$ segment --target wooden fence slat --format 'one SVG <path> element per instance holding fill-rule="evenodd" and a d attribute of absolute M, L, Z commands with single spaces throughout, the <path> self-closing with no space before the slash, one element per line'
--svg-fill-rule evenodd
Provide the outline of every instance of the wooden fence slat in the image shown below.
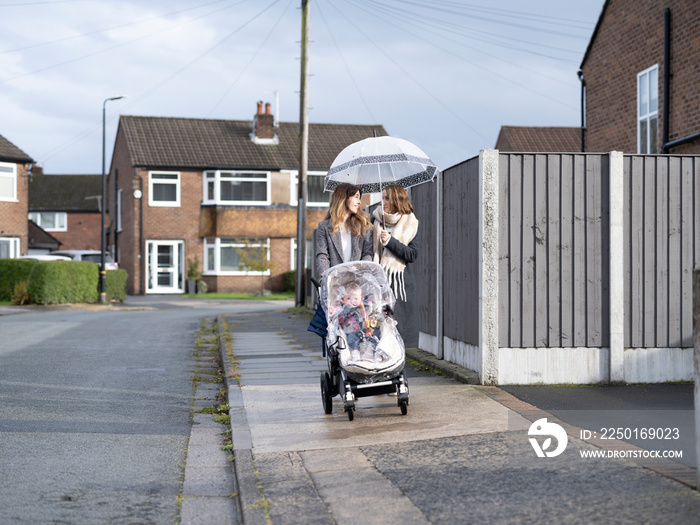
<path fill-rule="evenodd" d="M 561 334 L 561 287 L 562 287 L 560 262 L 561 238 L 560 233 L 561 193 L 561 155 L 550 155 L 547 167 L 547 190 L 548 194 L 547 241 L 548 262 L 547 273 L 548 291 L 547 326 L 548 330 L 547 339 L 547 346 L 558 347 L 563 346 Z"/>
<path fill-rule="evenodd" d="M 647 158 L 644 163 L 644 219 L 643 258 L 644 263 L 643 280 L 640 284 L 643 288 L 643 314 L 644 318 L 643 335 L 643 347 L 656 347 L 656 273 L 655 269 L 656 259 L 656 188 L 655 163 Z"/>
<path fill-rule="evenodd" d="M 682 329 L 682 347 L 688 347 L 693 346 L 692 332 L 693 328 L 692 306 L 693 302 L 692 288 L 693 250 L 694 221 L 693 198 L 694 179 L 693 168 L 694 162 L 692 158 L 680 158 L 681 167 L 680 171 L 681 181 L 681 239 L 680 243 L 681 257 L 681 309 L 680 322 Z"/>
<path fill-rule="evenodd" d="M 655 319 L 656 331 L 656 338 L 655 347 L 667 347 L 669 339 L 668 332 L 669 315 L 668 304 L 669 271 L 668 266 L 668 212 L 668 179 L 667 158 L 658 156 L 655 163 L 657 187 L 657 202 L 656 241 L 657 245 L 656 260 L 656 315 Z"/>
<path fill-rule="evenodd" d="M 510 204 L 509 191 L 509 155 L 501 154 L 499 158 L 499 280 L 499 346 L 504 347 L 510 347 L 510 323 L 505 321 L 510 320 L 510 269 L 511 259 L 509 251 L 510 243 L 510 231 L 509 210 Z"/>
<path fill-rule="evenodd" d="M 547 186 L 547 176 L 548 156 L 538 154 L 535 158 L 534 185 L 534 193 L 533 198 L 535 206 L 534 238 L 535 290 L 534 298 L 535 302 L 534 337 L 534 347 L 547 347 L 548 335 L 548 317 L 549 305 L 548 300 L 547 257 L 549 240 L 547 230 L 548 220 L 547 207 L 548 203 Z"/>
<path fill-rule="evenodd" d="M 521 257 L 522 270 L 521 297 L 521 347 L 535 347 L 534 333 L 535 315 L 535 307 L 534 303 L 535 295 L 535 267 L 534 234 L 535 224 L 533 195 L 534 191 L 534 155 L 525 155 L 523 159 L 522 184 L 522 213 L 521 232 L 522 236 Z"/>
<path fill-rule="evenodd" d="M 590 156 L 585 156 L 585 185 L 586 191 L 585 214 L 586 238 L 586 266 L 587 270 L 586 289 L 587 304 L 586 315 L 586 341 L 585 346 L 601 346 L 601 333 L 602 329 L 600 317 L 601 313 L 601 281 L 600 266 L 602 258 L 601 232 L 602 220 L 600 205 L 601 179 L 599 156 Z"/>
<path fill-rule="evenodd" d="M 522 157 L 513 155 L 510 160 L 509 179 L 510 218 L 509 222 L 510 238 L 510 246 L 509 250 L 510 256 L 510 306 L 509 313 L 510 335 L 510 347 L 522 347 L 521 316 L 521 288 L 522 276 L 521 245 L 522 241 L 521 232 L 522 217 L 521 213 L 522 205 L 521 201 L 522 189 Z"/>
<path fill-rule="evenodd" d="M 645 286 L 644 277 L 644 259 L 643 255 L 645 226 L 644 221 L 644 157 L 633 156 L 631 160 L 631 167 L 628 177 L 631 181 L 629 198 L 630 208 L 630 221 L 629 225 L 630 237 L 629 251 L 630 259 L 629 282 L 625 283 L 625 289 L 630 291 L 630 304 L 627 310 L 630 321 L 631 338 L 627 346 L 638 348 L 644 346 L 644 290 Z"/>
<path fill-rule="evenodd" d="M 574 184 L 573 193 L 573 215 L 574 219 L 573 228 L 573 282 L 574 286 L 573 297 L 574 346 L 585 346 L 587 341 L 586 326 L 587 299 L 586 294 L 587 271 L 586 264 L 586 232 L 585 201 L 586 197 L 585 176 L 585 158 L 582 154 L 574 157 L 574 165 L 573 180 Z"/>
<path fill-rule="evenodd" d="M 572 241 L 574 216 L 573 211 L 573 155 L 562 155 L 561 197 L 560 206 L 561 243 L 560 258 L 561 292 L 560 311 L 562 347 L 574 347 L 574 318 L 573 313 L 574 309 L 573 282 L 573 256 L 574 246 Z"/>
<path fill-rule="evenodd" d="M 672 347 L 680 347 L 682 342 L 682 265 L 681 242 L 681 218 L 682 210 L 680 157 L 668 157 L 668 197 L 667 201 L 668 217 L 668 255 L 669 261 L 668 272 L 668 344 Z"/>

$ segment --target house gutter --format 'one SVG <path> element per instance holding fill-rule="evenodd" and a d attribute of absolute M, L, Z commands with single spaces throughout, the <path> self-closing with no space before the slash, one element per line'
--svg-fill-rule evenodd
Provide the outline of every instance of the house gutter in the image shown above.
<path fill-rule="evenodd" d="M 577 74 L 581 83 L 581 98 L 580 102 L 581 108 L 581 152 L 585 152 L 585 88 L 586 84 L 583 75 L 583 71 L 584 70 L 580 69 Z"/>
<path fill-rule="evenodd" d="M 664 47 L 663 56 L 664 64 L 663 87 L 664 98 L 663 103 L 663 114 L 664 116 L 662 134 L 662 144 L 661 153 L 668 154 L 671 149 L 700 139 L 700 131 L 671 141 L 669 141 L 670 131 L 670 87 L 671 71 L 670 60 L 671 38 L 671 13 L 669 7 L 664 10 Z"/>
<path fill-rule="evenodd" d="M 139 199 L 140 208 L 139 211 L 140 218 L 139 219 L 139 255 L 138 253 L 140 276 L 140 291 L 142 295 L 145 295 L 145 268 L 143 264 L 144 259 L 143 254 L 144 250 L 143 243 L 144 232 L 143 217 L 143 201 L 144 197 L 143 190 L 143 178 L 138 173 L 137 169 L 134 167 L 134 174 L 139 180 L 139 188 L 141 195 Z"/>
<path fill-rule="evenodd" d="M 663 113 L 664 117 L 662 133 L 662 153 L 668 153 L 669 134 L 670 124 L 670 38 L 670 9 L 666 8 L 664 12 L 664 40 L 663 61 L 664 65 L 663 86 Z"/>

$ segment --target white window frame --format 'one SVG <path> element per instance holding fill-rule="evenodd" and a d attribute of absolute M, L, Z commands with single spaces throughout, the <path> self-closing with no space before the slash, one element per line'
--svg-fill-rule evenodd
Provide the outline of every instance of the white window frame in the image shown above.
<path fill-rule="evenodd" d="M 247 246 L 254 247 L 265 246 L 267 249 L 267 260 L 270 261 L 270 238 L 252 239 L 238 239 L 227 237 L 222 238 L 220 237 L 212 238 L 204 238 L 203 275 L 236 276 L 250 276 L 271 275 L 270 269 L 264 272 L 239 270 L 235 271 L 221 270 L 221 248 L 226 247 L 243 248 Z M 209 250 L 213 250 L 212 256 L 213 262 L 213 269 L 210 263 Z M 262 241 L 262 242 L 246 244 L 244 240 L 251 241 Z"/>
<path fill-rule="evenodd" d="M 658 64 L 657 64 L 637 74 L 637 153 L 642 154 L 654 154 L 659 152 L 658 135 L 658 104 L 659 100 L 658 93 Z M 651 151 L 652 142 L 651 121 L 656 119 L 656 135 L 655 139 L 657 151 Z M 646 151 L 643 151 L 642 144 L 642 124 L 646 121 Z M 652 92 L 656 92 L 656 107 L 651 109 Z M 646 101 L 644 101 L 643 91 L 642 87 L 646 87 Z M 652 73 L 655 73 L 656 82 L 652 82 Z M 643 102 L 646 102 L 646 111 L 643 110 Z"/>
<path fill-rule="evenodd" d="M 313 268 L 313 241 L 311 237 L 306 240 L 306 268 Z M 297 238 L 290 238 L 291 245 L 290 249 L 291 255 L 291 261 L 290 268 L 292 271 L 296 271 L 297 253 Z"/>
<path fill-rule="evenodd" d="M 289 171 L 290 179 L 290 205 L 294 206 L 298 206 L 298 171 Z M 307 202 L 307 207 L 325 208 L 329 206 L 329 201 L 311 201 L 309 196 L 309 202 Z M 307 177 L 325 177 L 328 172 L 320 171 L 307 171 Z M 329 191 L 329 198 L 331 194 Z"/>
<path fill-rule="evenodd" d="M 9 243 L 9 258 L 15 258 L 19 257 L 20 253 L 20 239 L 15 237 L 0 237 L 0 243 Z"/>
<path fill-rule="evenodd" d="M 12 196 L 4 196 L 0 195 L 0 201 L 14 202 L 18 202 L 17 195 L 17 165 L 12 163 L 0 162 L 0 179 L 9 179 L 11 183 L 12 187 Z"/>
<path fill-rule="evenodd" d="M 162 171 L 149 171 L 149 206 L 156 207 L 181 207 L 181 176 L 180 172 Z M 154 200 L 154 184 L 170 184 L 175 186 L 176 192 L 175 201 L 158 201 Z M 175 175 L 177 178 L 169 179 L 158 179 L 157 175 Z"/>
<path fill-rule="evenodd" d="M 271 204 L 271 172 L 267 171 L 245 170 L 218 170 L 214 171 L 205 171 L 203 175 L 203 204 L 217 204 L 232 205 L 255 206 L 267 206 Z M 221 196 L 221 183 L 228 180 L 235 180 L 239 182 L 249 182 L 264 183 L 266 188 L 265 195 L 265 200 L 223 200 Z M 213 183 L 213 192 L 209 192 L 209 184 Z M 245 177 L 246 174 L 257 175 L 254 177 Z"/>
<path fill-rule="evenodd" d="M 27 217 L 44 230 L 48 232 L 64 232 L 68 231 L 67 224 L 67 212 L 58 212 L 43 211 L 39 212 L 30 212 Z M 59 225 L 54 227 L 49 227 L 43 224 L 42 216 L 49 214 L 54 214 L 55 216 L 53 223 Z"/>

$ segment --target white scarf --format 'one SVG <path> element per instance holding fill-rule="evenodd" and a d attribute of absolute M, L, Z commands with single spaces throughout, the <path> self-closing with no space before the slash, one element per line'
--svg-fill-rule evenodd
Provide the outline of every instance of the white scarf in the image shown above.
<path fill-rule="evenodd" d="M 377 206 L 373 213 L 375 219 L 374 226 L 374 261 L 380 264 L 386 273 L 388 281 L 398 298 L 407 301 L 403 274 L 406 264 L 389 250 L 385 250 L 381 240 L 380 232 L 383 228 L 381 206 Z M 398 241 L 407 246 L 417 233 L 419 223 L 414 214 L 393 214 L 385 213 L 384 218 L 387 228 L 392 228 L 391 235 Z"/>

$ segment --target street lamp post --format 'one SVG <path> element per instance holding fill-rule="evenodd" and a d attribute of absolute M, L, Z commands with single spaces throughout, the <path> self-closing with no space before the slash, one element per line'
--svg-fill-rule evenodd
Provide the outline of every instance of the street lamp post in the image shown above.
<path fill-rule="evenodd" d="M 106 273 L 105 264 L 106 238 L 105 220 L 106 218 L 106 184 L 105 161 L 105 113 L 106 103 L 110 101 L 125 98 L 125 96 L 118 96 L 105 99 L 103 103 L 102 122 L 102 184 L 100 208 L 101 208 L 101 249 L 100 282 L 100 303 L 106 303 L 106 286 L 105 277 Z"/>

